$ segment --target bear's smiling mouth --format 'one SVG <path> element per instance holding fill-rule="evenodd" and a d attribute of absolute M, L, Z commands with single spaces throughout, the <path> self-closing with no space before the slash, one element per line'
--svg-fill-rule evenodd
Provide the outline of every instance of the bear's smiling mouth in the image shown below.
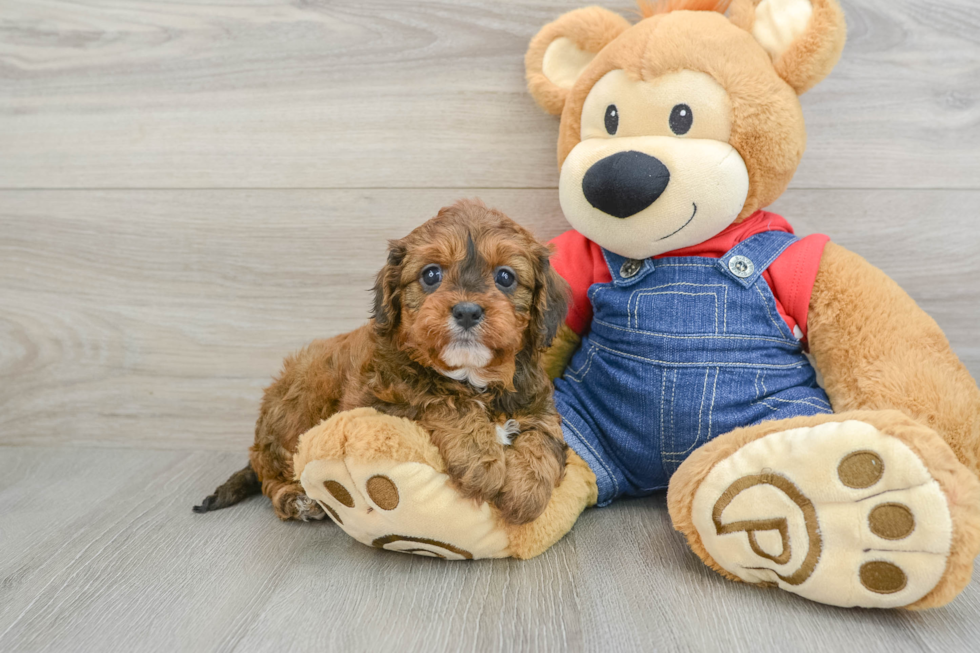
<path fill-rule="evenodd" d="M 693 208 L 693 212 L 690 218 L 683 225 L 673 232 L 657 240 L 660 241 L 664 240 L 676 234 L 682 230 L 689 225 L 694 218 L 697 212 L 697 207 L 696 203 L 692 202 Z"/>

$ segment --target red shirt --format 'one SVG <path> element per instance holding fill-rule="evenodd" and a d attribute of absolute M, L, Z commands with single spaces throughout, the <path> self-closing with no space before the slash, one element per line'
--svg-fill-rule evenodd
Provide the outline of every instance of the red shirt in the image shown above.
<path fill-rule="evenodd" d="M 769 267 L 762 275 L 773 292 L 779 312 L 792 332 L 797 325 L 805 338 L 807 333 L 807 316 L 810 299 L 823 250 L 830 237 L 820 234 L 814 234 L 803 238 L 789 246 Z M 580 335 L 588 331 L 592 318 L 592 307 L 587 294 L 592 284 L 612 282 L 612 278 L 599 246 L 576 231 L 568 231 L 552 240 L 555 252 L 551 259 L 553 267 L 572 287 L 572 303 L 566 321 L 569 327 Z M 658 255 L 654 258 L 697 256 L 719 259 L 737 244 L 756 234 L 766 231 L 795 232 L 784 218 L 776 214 L 759 210 L 740 223 L 731 225 L 712 238 L 699 244 Z"/>

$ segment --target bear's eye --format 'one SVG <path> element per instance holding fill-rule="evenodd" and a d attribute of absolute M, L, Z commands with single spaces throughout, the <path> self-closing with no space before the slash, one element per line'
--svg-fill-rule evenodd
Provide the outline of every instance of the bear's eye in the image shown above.
<path fill-rule="evenodd" d="M 420 282 L 423 288 L 427 293 L 435 290 L 441 282 L 442 278 L 442 269 L 438 264 L 433 264 L 425 267 L 422 271 L 420 277 Z"/>
<path fill-rule="evenodd" d="M 691 129 L 693 122 L 693 113 L 690 107 L 685 104 L 679 104 L 673 107 L 669 120 L 669 125 L 674 134 L 679 136 L 685 134 Z"/>
<path fill-rule="evenodd" d="M 495 284 L 503 290 L 508 290 L 512 289 L 517 279 L 514 270 L 506 266 L 500 266 L 495 273 Z"/>
<path fill-rule="evenodd" d="M 618 129 L 619 119 L 619 114 L 616 105 L 612 104 L 606 108 L 604 121 L 606 130 L 609 135 L 615 135 Z"/>

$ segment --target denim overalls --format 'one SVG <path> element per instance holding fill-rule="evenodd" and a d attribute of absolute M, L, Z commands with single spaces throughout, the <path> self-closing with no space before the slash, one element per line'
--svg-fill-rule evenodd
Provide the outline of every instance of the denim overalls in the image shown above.
<path fill-rule="evenodd" d="M 555 401 L 562 418 L 565 441 L 588 463 L 597 477 L 599 506 L 621 496 L 641 496 L 666 487 L 672 473 L 695 448 L 735 428 L 768 420 L 833 412 L 802 347 L 778 312 L 774 297 L 762 273 L 797 237 L 787 232 L 767 231 L 744 240 L 720 258 L 688 257 L 630 260 L 603 249 L 613 282 L 595 284 L 588 290 L 594 313 L 591 329 L 556 385 Z"/>

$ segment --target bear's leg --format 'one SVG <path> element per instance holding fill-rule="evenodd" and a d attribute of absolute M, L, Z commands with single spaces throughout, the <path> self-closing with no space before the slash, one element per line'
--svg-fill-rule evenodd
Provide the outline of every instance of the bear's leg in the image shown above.
<path fill-rule="evenodd" d="M 897 411 L 857 411 L 767 422 L 723 435 L 697 449 L 672 476 L 667 500 L 674 527 L 685 535 L 693 551 L 709 566 L 730 579 L 778 587 L 818 602 L 841 606 L 926 608 L 947 604 L 967 585 L 980 547 L 980 480 L 960 462 L 938 433 Z"/>
<path fill-rule="evenodd" d="M 461 496 L 451 483 L 441 456 L 425 431 L 410 420 L 383 415 L 371 409 L 357 409 L 336 414 L 301 436 L 293 464 L 304 491 L 350 536 L 367 545 L 388 550 L 449 559 L 504 557 L 530 558 L 541 553 L 562 537 L 572 526 L 583 509 L 596 499 L 595 477 L 581 459 L 570 454 L 564 480 L 554 491 L 545 512 L 536 520 L 517 527 L 505 523 L 494 506 Z"/>

